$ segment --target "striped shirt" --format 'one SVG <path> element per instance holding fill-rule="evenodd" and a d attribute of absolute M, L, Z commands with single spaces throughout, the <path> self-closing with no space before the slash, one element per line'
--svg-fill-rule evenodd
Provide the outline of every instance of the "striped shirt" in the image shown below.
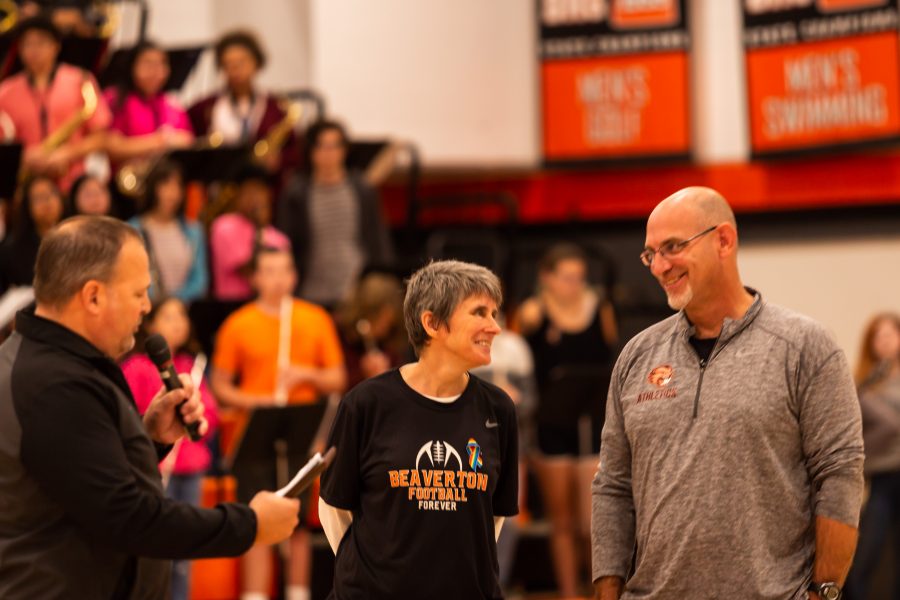
<path fill-rule="evenodd" d="M 360 241 L 359 204 L 350 182 L 346 180 L 336 185 L 315 184 L 311 187 L 309 210 L 311 230 L 310 249 L 310 259 L 307 273 L 301 273 L 302 295 L 307 300 L 324 305 L 332 305 L 346 298 L 356 281 L 364 265 L 364 256 Z"/>

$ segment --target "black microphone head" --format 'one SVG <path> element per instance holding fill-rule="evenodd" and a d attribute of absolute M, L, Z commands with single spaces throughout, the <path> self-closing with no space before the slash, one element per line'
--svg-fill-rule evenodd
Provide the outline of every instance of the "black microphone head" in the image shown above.
<path fill-rule="evenodd" d="M 172 360 L 171 352 L 167 343 L 161 335 L 157 334 L 153 334 L 148 337 L 145 343 L 145 350 L 148 356 L 157 368 L 162 369 Z"/>

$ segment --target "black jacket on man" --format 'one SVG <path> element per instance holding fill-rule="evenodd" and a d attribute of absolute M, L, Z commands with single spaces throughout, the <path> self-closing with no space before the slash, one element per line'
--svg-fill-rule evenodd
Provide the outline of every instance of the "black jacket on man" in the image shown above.
<path fill-rule="evenodd" d="M 171 564 L 166 559 L 240 555 L 252 545 L 256 534 L 256 519 L 249 507 L 228 503 L 206 510 L 165 498 L 157 465 L 169 448 L 158 446 L 148 437 L 126 381 L 119 367 L 88 341 L 63 326 L 35 315 L 33 306 L 17 314 L 17 330 L 0 348 L 0 599 L 53 599 L 168 598 Z"/>

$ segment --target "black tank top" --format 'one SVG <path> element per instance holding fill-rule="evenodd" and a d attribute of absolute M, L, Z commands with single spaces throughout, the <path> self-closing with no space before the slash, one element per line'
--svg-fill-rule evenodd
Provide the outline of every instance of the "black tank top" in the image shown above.
<path fill-rule="evenodd" d="M 536 381 L 542 390 L 553 378 L 553 371 L 559 367 L 584 366 L 608 367 L 612 352 L 604 337 L 599 312 L 597 308 L 592 319 L 586 328 L 578 332 L 566 332 L 555 326 L 545 311 L 540 327 L 525 338 L 531 347 L 534 360 Z"/>

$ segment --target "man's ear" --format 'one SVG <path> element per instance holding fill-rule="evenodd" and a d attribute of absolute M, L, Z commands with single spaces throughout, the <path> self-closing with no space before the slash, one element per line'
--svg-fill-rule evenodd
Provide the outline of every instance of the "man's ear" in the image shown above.
<path fill-rule="evenodd" d="M 736 228 L 729 223 L 721 224 L 716 231 L 717 241 L 720 256 L 723 256 L 736 253 L 738 240 Z"/>
<path fill-rule="evenodd" d="M 101 282 L 94 280 L 89 280 L 81 289 L 79 296 L 81 302 L 86 311 L 93 315 L 99 314 L 106 301 L 106 287 Z"/>

